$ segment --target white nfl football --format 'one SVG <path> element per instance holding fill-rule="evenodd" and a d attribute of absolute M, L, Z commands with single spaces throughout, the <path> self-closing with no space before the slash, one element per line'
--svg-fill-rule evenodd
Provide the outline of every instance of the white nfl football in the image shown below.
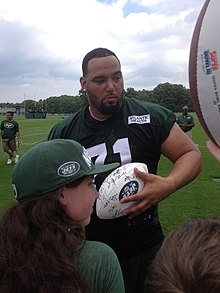
<path fill-rule="evenodd" d="M 211 140 L 220 146 L 220 62 L 220 40 L 219 36 L 220 28 L 220 19 L 219 15 L 220 9 L 220 0 L 206 0 L 202 8 L 195 27 L 191 43 L 189 63 L 189 77 L 190 89 L 192 97 L 192 101 L 199 120 L 203 128 Z"/>
<path fill-rule="evenodd" d="M 124 210 L 131 206 L 136 204 L 136 202 L 120 203 L 121 199 L 137 193 L 142 190 L 144 186 L 144 182 L 139 178 L 135 176 L 134 171 L 135 166 L 139 170 L 143 172 L 148 173 L 148 167 L 143 163 L 128 163 L 116 169 L 106 177 L 99 189 L 99 196 L 96 202 L 96 212 L 98 217 L 102 219 L 112 219 L 116 218 L 121 217 Z"/>

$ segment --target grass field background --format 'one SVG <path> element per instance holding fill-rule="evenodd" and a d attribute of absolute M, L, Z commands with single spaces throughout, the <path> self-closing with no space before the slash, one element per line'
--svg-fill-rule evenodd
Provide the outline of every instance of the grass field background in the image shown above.
<path fill-rule="evenodd" d="M 160 203 L 159 208 L 160 218 L 164 231 L 166 235 L 181 224 L 189 219 L 202 218 L 206 218 L 220 216 L 220 182 L 213 181 L 213 177 L 220 177 L 220 165 L 212 156 L 208 151 L 205 143 L 208 139 L 208 138 L 194 114 L 196 125 L 192 132 L 193 134 L 193 141 L 198 144 L 201 151 L 204 163 L 203 169 L 198 177 L 191 183 L 171 195 L 167 199 Z M 23 116 L 15 116 L 15 120 L 19 121 L 22 142 L 20 147 L 18 150 L 19 155 L 21 156 L 30 148 L 34 145 L 46 139 L 51 127 L 63 118 L 62 116 L 49 116 L 45 119 L 27 119 Z M 6 165 L 7 158 L 7 154 L 3 153 L 1 146 L 0 148 L 0 212 L 2 212 L 7 206 L 15 201 L 12 191 L 11 180 L 12 172 L 14 165 Z M 172 165 L 166 158 L 162 156 L 159 165 L 158 175 L 166 176 L 172 167 Z M 0 116 L 0 121 L 4 120 L 6 116 Z"/>

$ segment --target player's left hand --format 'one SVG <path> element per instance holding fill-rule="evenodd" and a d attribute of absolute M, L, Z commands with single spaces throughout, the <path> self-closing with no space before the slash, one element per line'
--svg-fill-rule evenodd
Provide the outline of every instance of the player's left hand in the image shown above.
<path fill-rule="evenodd" d="M 136 194 L 126 197 L 121 200 L 121 203 L 124 203 L 132 201 L 138 201 L 137 205 L 131 207 L 125 210 L 123 214 L 127 216 L 133 217 L 139 215 L 152 206 L 157 204 L 164 199 L 168 197 L 171 193 L 175 191 L 174 181 L 173 183 L 170 178 L 166 177 L 162 177 L 157 175 L 144 173 L 135 168 L 135 175 L 141 179 L 145 182 L 144 188 L 139 192 Z"/>

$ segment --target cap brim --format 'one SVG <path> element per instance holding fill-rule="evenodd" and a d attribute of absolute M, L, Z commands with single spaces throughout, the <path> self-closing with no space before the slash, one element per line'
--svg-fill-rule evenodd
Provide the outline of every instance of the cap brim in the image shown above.
<path fill-rule="evenodd" d="M 115 169 L 120 166 L 120 163 L 116 162 L 117 163 L 113 163 L 105 165 L 99 166 L 95 166 L 95 168 L 86 174 L 89 175 L 93 175 L 102 173 L 113 170 L 114 169 Z"/>

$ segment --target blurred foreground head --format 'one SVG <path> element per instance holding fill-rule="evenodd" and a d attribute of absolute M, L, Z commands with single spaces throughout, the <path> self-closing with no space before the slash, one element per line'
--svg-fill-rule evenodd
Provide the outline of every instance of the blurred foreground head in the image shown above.
<path fill-rule="evenodd" d="M 146 293 L 198 293 L 220 293 L 220 218 L 215 219 L 201 219 L 188 221 L 170 234 L 164 242 L 161 248 L 149 269 L 145 283 Z"/>

